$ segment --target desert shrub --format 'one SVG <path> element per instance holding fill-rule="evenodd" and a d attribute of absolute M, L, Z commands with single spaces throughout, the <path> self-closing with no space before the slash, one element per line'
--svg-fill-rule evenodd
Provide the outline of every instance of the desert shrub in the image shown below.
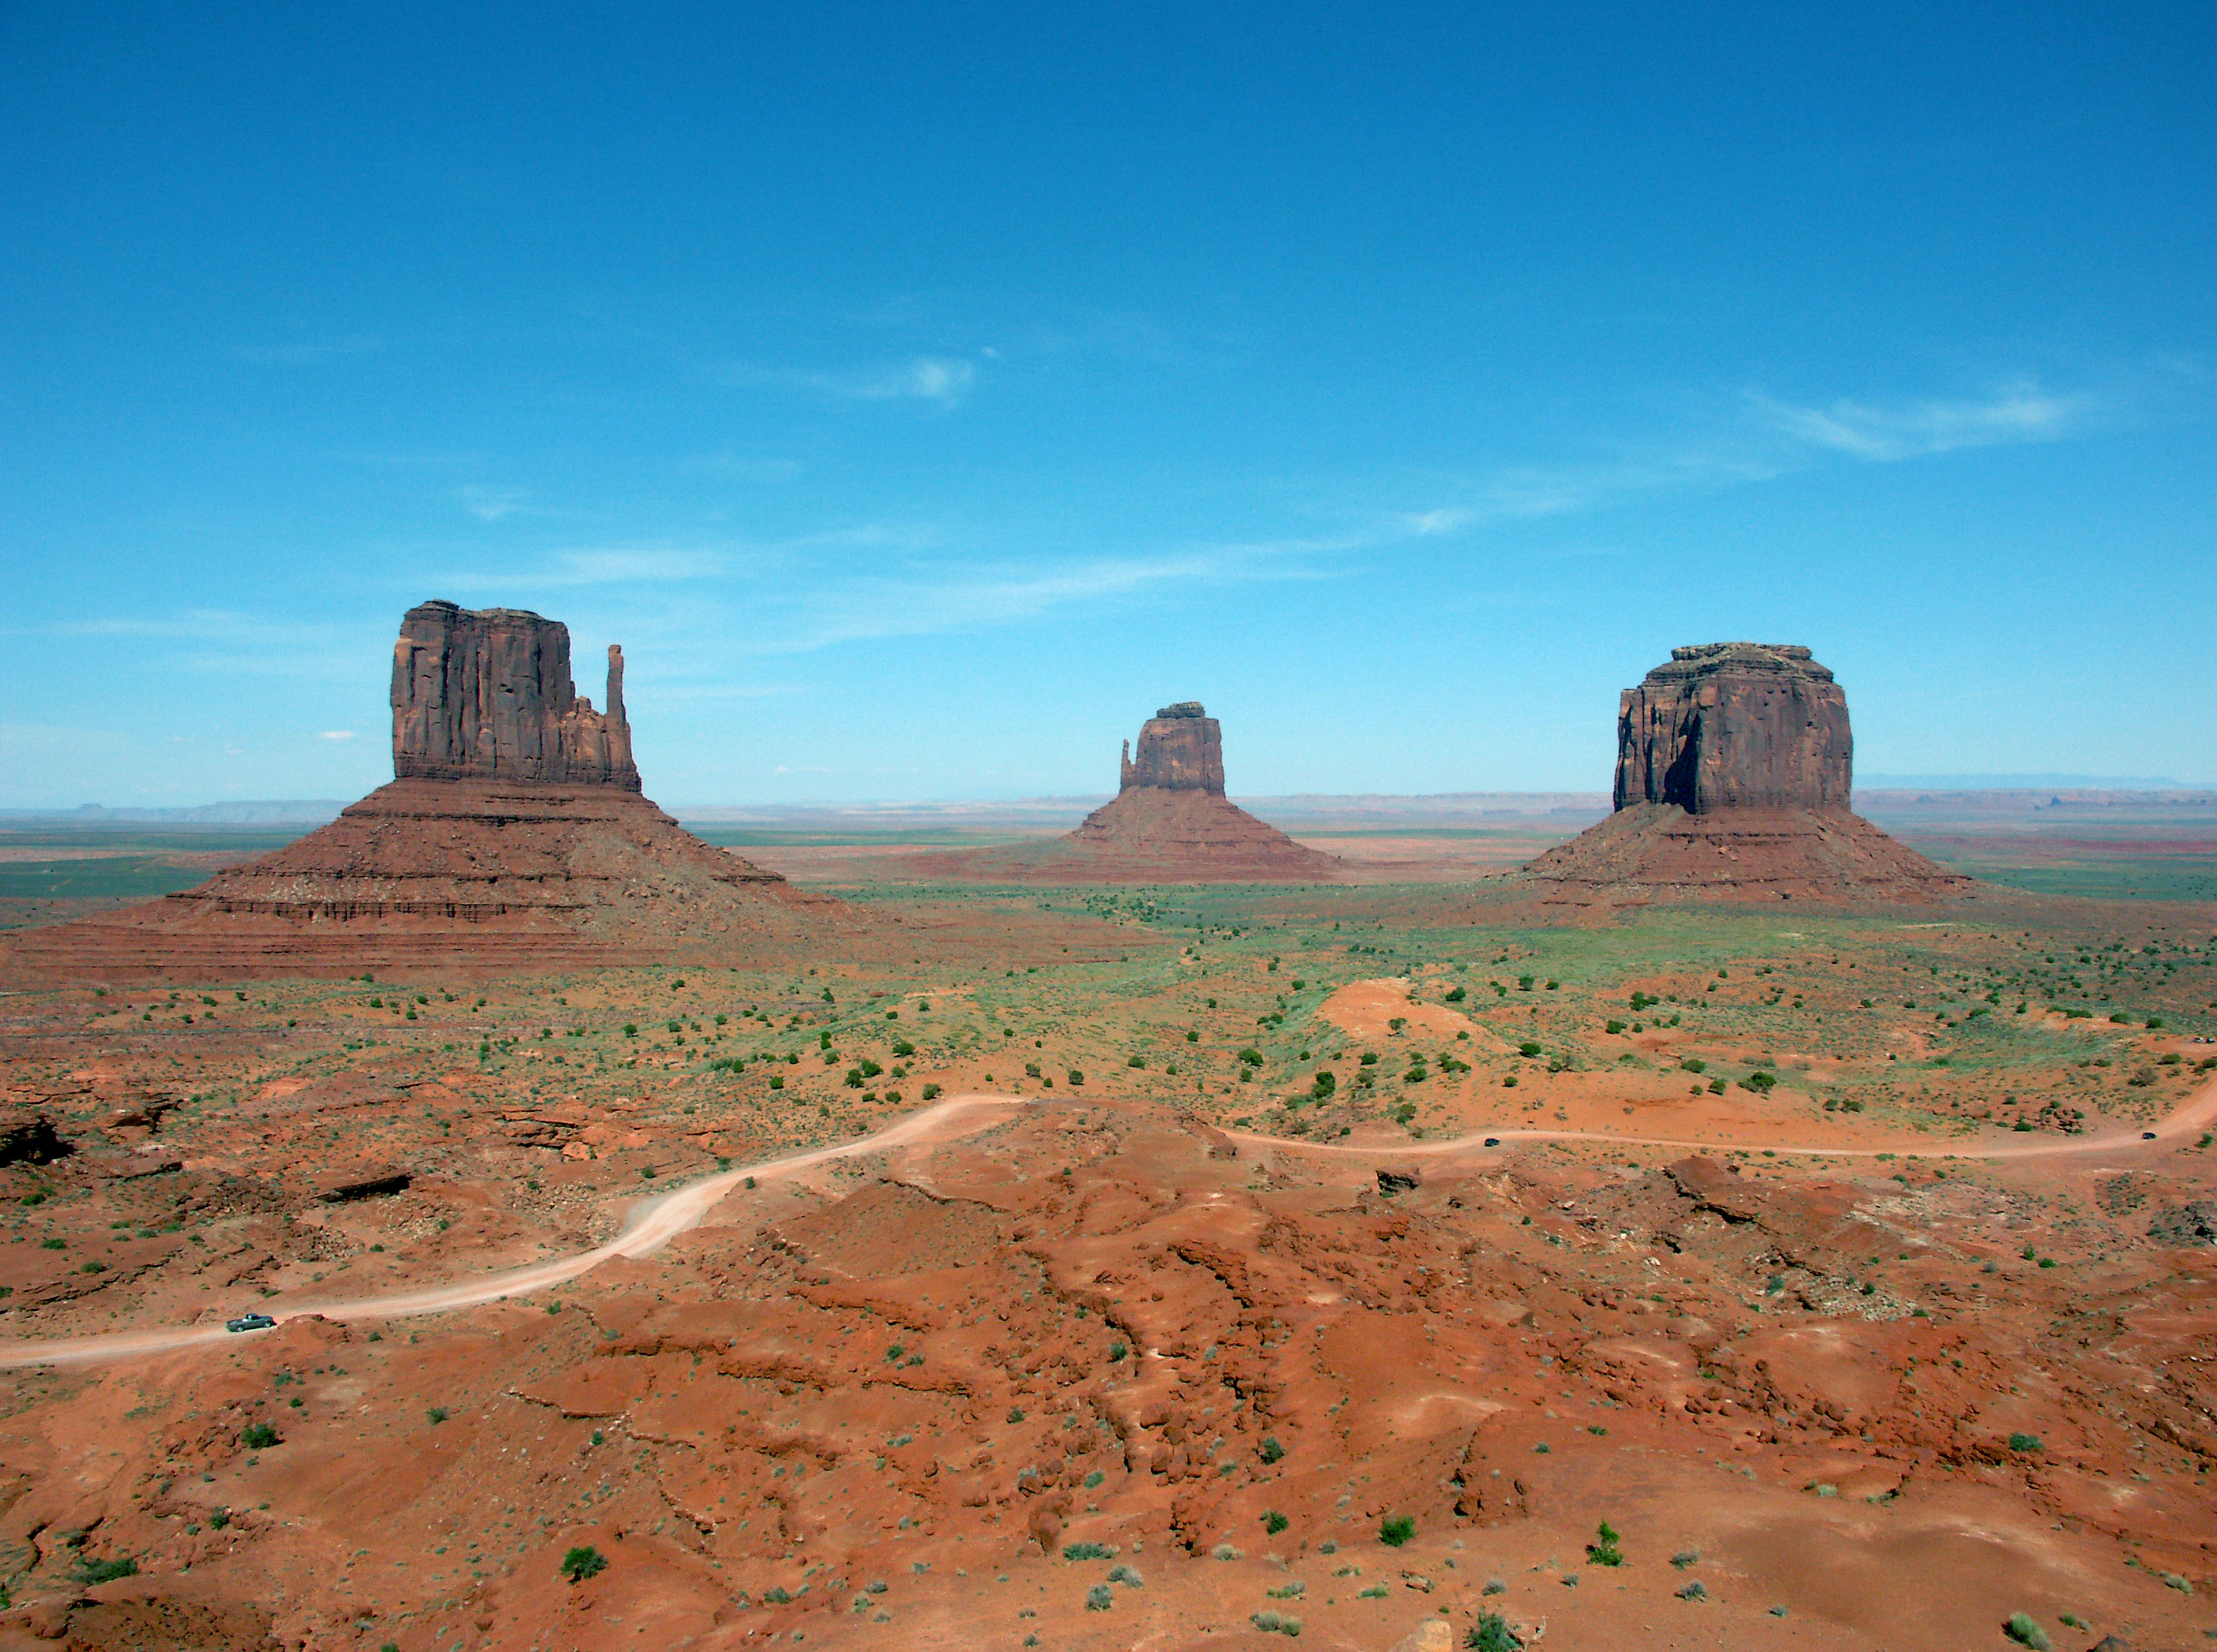
<path fill-rule="evenodd" d="M 1278 1600 L 1291 1600 L 1301 1598 L 1305 1593 L 1305 1583 L 1297 1578 L 1279 1587 L 1265 1591 L 1269 1598 Z"/>
<path fill-rule="evenodd" d="M 1285 1448 L 1275 1436 L 1265 1436 L 1259 1449 L 1259 1454 L 1263 1462 L 1267 1464 L 1275 1464 L 1285 1456 Z"/>
<path fill-rule="evenodd" d="M 1706 1071 L 1706 1062 L 1697 1057 L 1688 1057 L 1681 1061 L 1681 1069 L 1690 1073 L 1699 1074 Z"/>
<path fill-rule="evenodd" d="M 1144 1581 L 1142 1575 L 1131 1566 L 1121 1564 L 1112 1569 L 1108 1575 L 1108 1582 L 1132 1587 L 1142 1587 Z"/>
<path fill-rule="evenodd" d="M 1251 1622 L 1259 1631 L 1279 1633 L 1297 1638 L 1302 1630 L 1300 1618 L 1287 1616 L 1274 1610 L 1266 1610 L 1251 1615 Z"/>
<path fill-rule="evenodd" d="M 1263 1064 L 1264 1058 L 1259 1051 L 1251 1046 L 1238 1051 L 1237 1060 L 1251 1068 L 1258 1068 Z"/>
<path fill-rule="evenodd" d="M 2027 1613 L 2017 1612 L 2012 1613 L 2003 1625 L 2004 1630 L 2010 1639 L 2036 1652 L 2048 1652 L 2051 1642 L 2042 1627 Z"/>
<path fill-rule="evenodd" d="M 1280 1511 L 1271 1509 L 1266 1511 L 1261 1518 L 1267 1533 L 1275 1535 L 1286 1530 L 1289 1524 L 1288 1518 Z"/>
<path fill-rule="evenodd" d="M 1683 1569 L 1697 1563 L 1700 1557 L 1698 1550 L 1688 1550 L 1675 1552 L 1670 1557 L 1670 1563 L 1674 1568 Z"/>
<path fill-rule="evenodd" d="M 1114 1603 L 1113 1590 L 1107 1583 L 1096 1584 L 1089 1590 L 1085 1602 L 1085 1610 L 1096 1612 L 1105 1612 L 1112 1609 Z"/>
<path fill-rule="evenodd" d="M 1411 1540 L 1416 1533 L 1416 1524 L 1412 1517 L 1405 1515 L 1393 1515 L 1382 1519 L 1379 1532 L 1379 1540 L 1388 1547 L 1399 1547 Z"/>
<path fill-rule="evenodd" d="M 1620 1034 L 1625 1031 L 1625 1023 L 1619 1020 L 1609 1020 L 1605 1024 L 1605 1032 L 1612 1035 Z"/>
<path fill-rule="evenodd" d="M 1501 1613 L 1483 1613 L 1467 1636 L 1466 1646 L 1474 1652 L 1520 1652 L 1523 1643 L 1513 1632 Z"/>
<path fill-rule="evenodd" d="M 2022 1453 L 2034 1453 L 2042 1450 L 2043 1443 L 2040 1436 L 2027 1433 L 2012 1433 L 2008 1439 L 2009 1448 L 2013 1452 Z"/>
<path fill-rule="evenodd" d="M 1541 1051 L 1541 1046 L 1537 1041 L 1525 1040 L 1519 1044 L 1519 1053 L 1528 1058 L 1538 1056 Z"/>
<path fill-rule="evenodd" d="M 928 1083 L 923 1086 L 923 1099 L 927 1101 L 934 1100 L 943 1093 L 942 1087 L 936 1083 Z"/>
<path fill-rule="evenodd" d="M 1766 1071 L 1758 1070 L 1751 1074 L 1743 1082 L 1745 1088 L 1760 1094 L 1767 1094 L 1778 1082 L 1775 1076 Z"/>
<path fill-rule="evenodd" d="M 559 1572 L 573 1584 L 596 1575 L 606 1568 L 606 1558 L 592 1545 L 571 1547 L 566 1551 L 559 1564 Z"/>
<path fill-rule="evenodd" d="M 1115 1550 L 1097 1542 L 1083 1541 L 1065 1545 L 1062 1551 L 1062 1556 L 1065 1561 L 1075 1562 L 1112 1558 Z"/>
<path fill-rule="evenodd" d="M 1587 1545 L 1587 1556 L 1593 1563 L 1609 1567 L 1617 1567 L 1622 1564 L 1623 1557 L 1619 1545 L 1621 1535 L 1604 1519 L 1599 1526 L 1596 1540 Z"/>
<path fill-rule="evenodd" d="M 250 1450 L 262 1450 L 281 1444 L 281 1438 L 273 1425 L 266 1421 L 257 1421 L 248 1426 L 240 1437 L 242 1446 Z"/>
<path fill-rule="evenodd" d="M 139 1569 L 134 1558 L 127 1556 L 105 1560 L 87 1560 L 80 1562 L 74 1570 L 74 1578 L 80 1585 L 92 1586 L 135 1575 Z"/>
<path fill-rule="evenodd" d="M 1675 1592 L 1678 1599 L 1689 1600 L 1698 1600 L 1706 1599 L 1706 1587 L 1699 1579 L 1688 1581 Z"/>
<path fill-rule="evenodd" d="M 1312 1089 L 1312 1094 L 1314 1099 L 1320 1101 L 1334 1094 L 1337 1088 L 1336 1074 L 1328 1069 L 1319 1070 L 1316 1073 Z"/>

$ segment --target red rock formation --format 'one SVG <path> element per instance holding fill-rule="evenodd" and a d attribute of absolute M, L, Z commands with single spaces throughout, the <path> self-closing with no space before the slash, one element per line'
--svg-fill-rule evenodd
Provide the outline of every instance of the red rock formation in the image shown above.
<path fill-rule="evenodd" d="M 1621 698 L 1614 815 L 1535 860 L 1517 877 L 1543 885 L 1547 903 L 1603 906 L 1664 899 L 1804 899 L 1820 903 L 1925 901 L 1965 894 L 1974 888 L 1850 811 L 1852 741 L 1843 692 L 1806 647 L 1731 643 L 1682 648 Z"/>
<path fill-rule="evenodd" d="M 1136 759 L 1127 742 L 1121 764 L 1121 791 L 1115 799 L 1093 813 L 1074 831 L 1047 844 L 917 858 L 916 867 L 929 873 L 986 881 L 1046 882 L 1194 882 L 1317 881 L 1334 878 L 1342 865 L 1337 857 L 1306 848 L 1226 799 L 1220 725 L 1198 702 L 1182 702 L 1161 708 L 1141 729 Z"/>
<path fill-rule="evenodd" d="M 1162 708 L 1143 725 L 1139 740 L 1139 758 L 1134 761 L 1127 741 L 1121 758 L 1120 791 L 1128 791 L 1136 786 L 1205 792 L 1220 797 L 1226 791 L 1219 720 L 1207 716 L 1200 702 L 1182 702 Z"/>
<path fill-rule="evenodd" d="M 468 611 L 446 601 L 430 601 L 407 612 L 395 647 L 391 693 L 394 769 L 398 779 L 486 779 L 565 784 L 612 784 L 640 790 L 622 698 L 623 656 L 616 645 L 608 648 L 608 711 L 601 714 L 573 688 L 567 626 L 519 610 Z"/>
<path fill-rule="evenodd" d="M 566 626 L 515 610 L 472 613 L 438 601 L 410 610 L 395 650 L 392 700 L 396 780 L 343 811 L 338 820 L 259 860 L 230 868 L 188 892 L 79 922 L 21 932 L 0 955 L 7 972 L 70 978 L 134 978 L 189 970 L 203 976 L 246 977 L 350 972 L 367 965 L 537 969 L 680 958 L 782 954 L 837 934 L 851 945 L 868 927 L 837 900 L 796 891 L 781 877 L 696 839 L 641 795 L 622 703 L 621 650 L 609 649 L 609 708 L 604 715 L 573 691 Z"/>
<path fill-rule="evenodd" d="M 1674 649 L 1671 660 L 1621 693 L 1615 802 L 1618 810 L 1640 802 L 1674 804 L 1696 815 L 1733 807 L 1792 807 L 1844 811 L 1850 800 L 1852 744 L 1843 692 L 1805 646 L 1726 643 Z"/>

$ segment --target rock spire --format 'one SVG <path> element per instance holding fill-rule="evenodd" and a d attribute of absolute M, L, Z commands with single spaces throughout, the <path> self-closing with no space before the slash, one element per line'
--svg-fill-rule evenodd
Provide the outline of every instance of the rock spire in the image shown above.
<path fill-rule="evenodd" d="M 608 649 L 607 712 L 600 712 L 574 689 L 567 626 L 528 612 L 509 609 L 472 611 L 435 600 L 407 611 L 394 650 L 391 695 L 396 779 L 483 780 L 566 785 L 608 785 L 640 791 L 623 703 L 621 650 L 613 644 Z"/>

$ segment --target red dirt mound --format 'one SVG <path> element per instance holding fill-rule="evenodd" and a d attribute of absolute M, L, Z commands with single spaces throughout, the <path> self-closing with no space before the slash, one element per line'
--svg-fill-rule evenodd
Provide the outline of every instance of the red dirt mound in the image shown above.
<path fill-rule="evenodd" d="M 911 864 L 927 874 L 991 882 L 1114 883 L 1325 881 L 1336 878 L 1343 866 L 1337 857 L 1306 848 L 1217 794 L 1200 790 L 1134 786 L 1088 817 L 1076 831 L 1047 843 L 918 857 Z"/>
<path fill-rule="evenodd" d="M 366 967 L 460 964 L 493 969 L 561 968 L 653 959 L 775 953 L 861 926 L 843 903 L 797 891 L 782 878 L 699 841 L 639 793 L 616 786 L 411 779 L 393 781 L 345 811 L 337 821 L 259 860 L 225 870 L 201 887 L 115 913 L 9 937 L 0 971 L 49 978 L 131 978 L 176 974 L 274 976 L 350 973 Z"/>
<path fill-rule="evenodd" d="M 1541 885 L 1542 904 L 1600 905 L 1640 904 L 1652 900 L 1701 899 L 1738 902 L 1788 899 L 1832 904 L 1890 902 L 1929 903 L 1967 896 L 1978 887 L 1972 880 L 1948 872 L 1860 817 L 1843 810 L 1733 808 L 1697 816 L 1671 804 L 1634 804 L 1537 858 L 1509 881 Z"/>

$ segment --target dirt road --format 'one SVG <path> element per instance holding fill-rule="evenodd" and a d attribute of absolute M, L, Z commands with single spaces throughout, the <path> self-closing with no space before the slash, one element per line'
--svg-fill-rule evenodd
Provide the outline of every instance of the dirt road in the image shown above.
<path fill-rule="evenodd" d="M 726 1194 L 750 1175 L 759 1183 L 840 1158 L 944 1141 L 982 1129 L 1024 1103 L 1022 1097 L 966 1094 L 948 1098 L 858 1140 L 799 1152 L 723 1172 L 635 1205 L 618 1237 L 594 1249 L 412 1291 L 263 1308 L 277 1321 L 312 1314 L 343 1321 L 378 1320 L 448 1311 L 539 1291 L 570 1279 L 615 1256 L 646 1256 L 701 1221 Z M 219 1323 L 63 1339 L 0 1343 L 0 1369 L 32 1365 L 71 1365 L 141 1357 L 225 1340 L 232 1335 Z"/>
<path fill-rule="evenodd" d="M 648 1255 L 703 1220 L 719 1200 L 749 1175 L 761 1181 L 843 1157 L 948 1140 L 980 1130 L 1026 1103 L 1022 1096 L 966 1094 L 952 1097 L 856 1141 L 812 1150 L 723 1172 L 634 1207 L 623 1232 L 608 1243 L 588 1251 L 405 1293 L 287 1305 L 269 1310 L 279 1321 L 309 1314 L 344 1321 L 374 1320 L 445 1312 L 541 1290 L 577 1276 L 612 1257 Z M 1913 1136 L 1889 1144 L 1861 1146 L 1763 1144 L 1780 1157 L 1874 1158 L 1885 1155 L 1991 1161 L 2144 1154 L 2217 1125 L 2217 1081 L 2211 1082 L 2154 1128 L 2152 1138 L 2140 1131 L 2024 1141 L 1978 1139 L 1939 1143 Z M 1717 1152 L 1728 1143 L 1589 1131 L 1502 1127 L 1487 1132 L 1433 1142 L 1343 1145 L 1228 1131 L 1249 1147 L 1300 1155 L 1406 1158 L 1485 1154 L 1488 1138 L 1502 1146 L 1559 1140 Z M 0 1369 L 36 1365 L 74 1365 L 147 1356 L 227 1339 L 221 1325 L 202 1325 L 0 1345 Z"/>

